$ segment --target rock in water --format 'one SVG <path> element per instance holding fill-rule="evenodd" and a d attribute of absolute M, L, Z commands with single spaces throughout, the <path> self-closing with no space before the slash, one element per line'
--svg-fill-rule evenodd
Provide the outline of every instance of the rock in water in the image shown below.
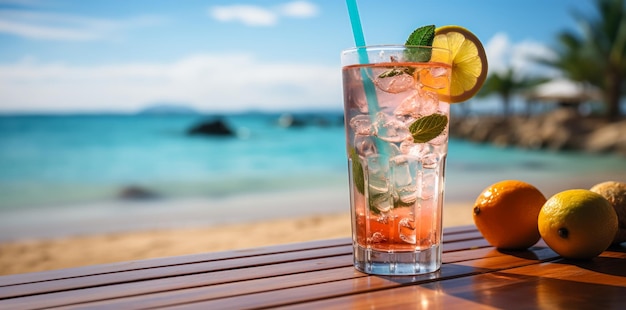
<path fill-rule="evenodd" d="M 126 199 L 134 200 L 138 200 L 151 199 L 158 198 L 158 194 L 145 188 L 138 186 L 134 185 L 130 185 L 122 189 L 119 194 L 119 198 Z"/>
<path fill-rule="evenodd" d="M 231 136 L 235 136 L 235 132 L 230 128 L 227 125 L 223 120 L 219 119 L 216 120 L 208 121 L 197 124 L 188 129 L 187 134 L 192 135 L 222 136 L 225 137 Z"/>

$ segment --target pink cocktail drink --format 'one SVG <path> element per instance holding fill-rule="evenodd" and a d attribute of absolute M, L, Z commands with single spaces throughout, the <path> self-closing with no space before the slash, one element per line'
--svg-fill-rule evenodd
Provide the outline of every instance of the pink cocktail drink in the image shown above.
<path fill-rule="evenodd" d="M 447 50 L 427 47 L 409 48 L 402 46 L 367 47 L 368 63 L 362 65 L 363 55 L 356 49 L 346 51 L 342 54 L 345 120 L 349 172 L 355 268 L 368 273 L 379 274 L 419 274 L 438 270 L 441 264 L 442 210 L 443 201 L 445 165 L 448 142 L 449 103 L 445 101 L 449 94 L 451 69 Z M 427 59 L 416 60 L 412 55 L 427 52 Z"/>

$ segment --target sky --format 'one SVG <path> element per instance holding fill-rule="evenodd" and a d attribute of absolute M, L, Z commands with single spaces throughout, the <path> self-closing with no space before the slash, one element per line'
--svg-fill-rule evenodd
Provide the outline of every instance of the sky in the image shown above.
<path fill-rule="evenodd" d="M 180 1 L 158 0 L 0 0 L 0 113 L 89 113 L 112 112 L 132 113 L 156 104 L 180 104 L 205 112 L 303 110 L 342 110 L 340 51 L 355 46 L 346 5 L 344 0 L 192 0 Z M 526 75 L 552 75 L 556 74 L 531 62 L 528 55 L 551 55 L 560 31 L 578 29 L 574 11 L 587 16 L 594 13 L 592 0 L 528 0 L 522 1 L 476 0 L 419 1 L 413 0 L 359 0 L 358 5 L 366 44 L 402 44 L 415 28 L 426 24 L 463 26 L 476 34 L 487 50 L 490 74 L 511 67 Z"/>

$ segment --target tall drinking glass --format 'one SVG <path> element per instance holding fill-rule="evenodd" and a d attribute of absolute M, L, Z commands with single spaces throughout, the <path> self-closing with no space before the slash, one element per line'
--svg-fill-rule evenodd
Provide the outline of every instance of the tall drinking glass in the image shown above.
<path fill-rule="evenodd" d="M 414 275 L 437 271 L 441 265 L 442 241 L 442 211 L 444 191 L 445 165 L 448 145 L 449 95 L 451 73 L 449 50 L 427 47 L 389 46 L 369 46 L 342 51 L 341 57 L 343 80 L 344 108 L 348 160 L 354 265 L 359 270 L 370 274 L 391 275 Z"/>

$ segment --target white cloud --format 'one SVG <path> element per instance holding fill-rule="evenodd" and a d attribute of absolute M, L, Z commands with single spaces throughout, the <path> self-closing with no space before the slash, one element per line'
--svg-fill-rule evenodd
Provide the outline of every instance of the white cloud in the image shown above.
<path fill-rule="evenodd" d="M 98 36 L 93 33 L 79 30 L 58 28 L 24 24 L 22 23 L 0 20 L 0 32 L 7 33 L 23 37 L 38 39 L 63 40 L 70 40 L 74 41 L 77 40 L 81 41 L 86 40 L 91 40 Z"/>
<path fill-rule="evenodd" d="M 202 54 L 183 58 L 172 63 L 136 63 L 95 66 L 77 66 L 60 63 L 39 63 L 31 59 L 14 64 L 0 66 L 0 111 L 101 111 L 106 110 L 135 111 L 155 102 L 184 102 L 200 110 L 223 111 L 254 109 L 295 109 L 315 107 L 324 108 L 341 108 L 341 83 L 340 72 L 336 67 L 283 62 L 265 63 L 248 54 Z"/>
<path fill-rule="evenodd" d="M 318 8 L 313 4 L 309 2 L 305 1 L 294 1 L 282 5 L 278 7 L 278 11 L 282 13 L 283 15 L 291 17 L 297 17 L 304 18 L 313 17 L 318 14 Z"/>
<path fill-rule="evenodd" d="M 294 1 L 273 7 L 264 7 L 253 5 L 238 4 L 223 6 L 214 6 L 209 9 L 209 15 L 215 19 L 222 22 L 239 22 L 249 26 L 272 26 L 277 24 L 282 17 L 303 18 L 308 18 L 316 16 L 319 10 L 315 5 L 307 1 Z"/>
<path fill-rule="evenodd" d="M 505 71 L 509 68 L 509 57 L 510 43 L 506 34 L 502 33 L 498 33 L 485 44 L 485 48 L 489 64 L 489 68 L 490 72 L 494 72 L 501 73 Z"/>
<path fill-rule="evenodd" d="M 210 13 L 216 20 L 223 22 L 237 21 L 250 26 L 270 26 L 276 24 L 278 17 L 271 11 L 260 7 L 249 5 L 233 5 L 229 6 L 218 6 L 211 8 Z"/>
<path fill-rule="evenodd" d="M 528 40 L 515 43 L 510 42 L 508 36 L 504 33 L 496 33 L 485 45 L 490 73 L 502 73 L 511 68 L 521 76 L 555 76 L 559 73 L 553 69 L 543 66 L 534 61 L 535 58 L 548 58 L 556 56 L 548 47 L 541 43 Z"/>
<path fill-rule="evenodd" d="M 35 39 L 70 41 L 83 41 L 100 39 L 108 37 L 115 33 L 120 33 L 129 28 L 156 24 L 162 22 L 161 18 L 149 16 L 141 16 L 123 20 L 114 20 L 95 18 L 91 18 L 68 14 L 52 13 L 5 9 L 0 11 L 0 32 Z"/>

